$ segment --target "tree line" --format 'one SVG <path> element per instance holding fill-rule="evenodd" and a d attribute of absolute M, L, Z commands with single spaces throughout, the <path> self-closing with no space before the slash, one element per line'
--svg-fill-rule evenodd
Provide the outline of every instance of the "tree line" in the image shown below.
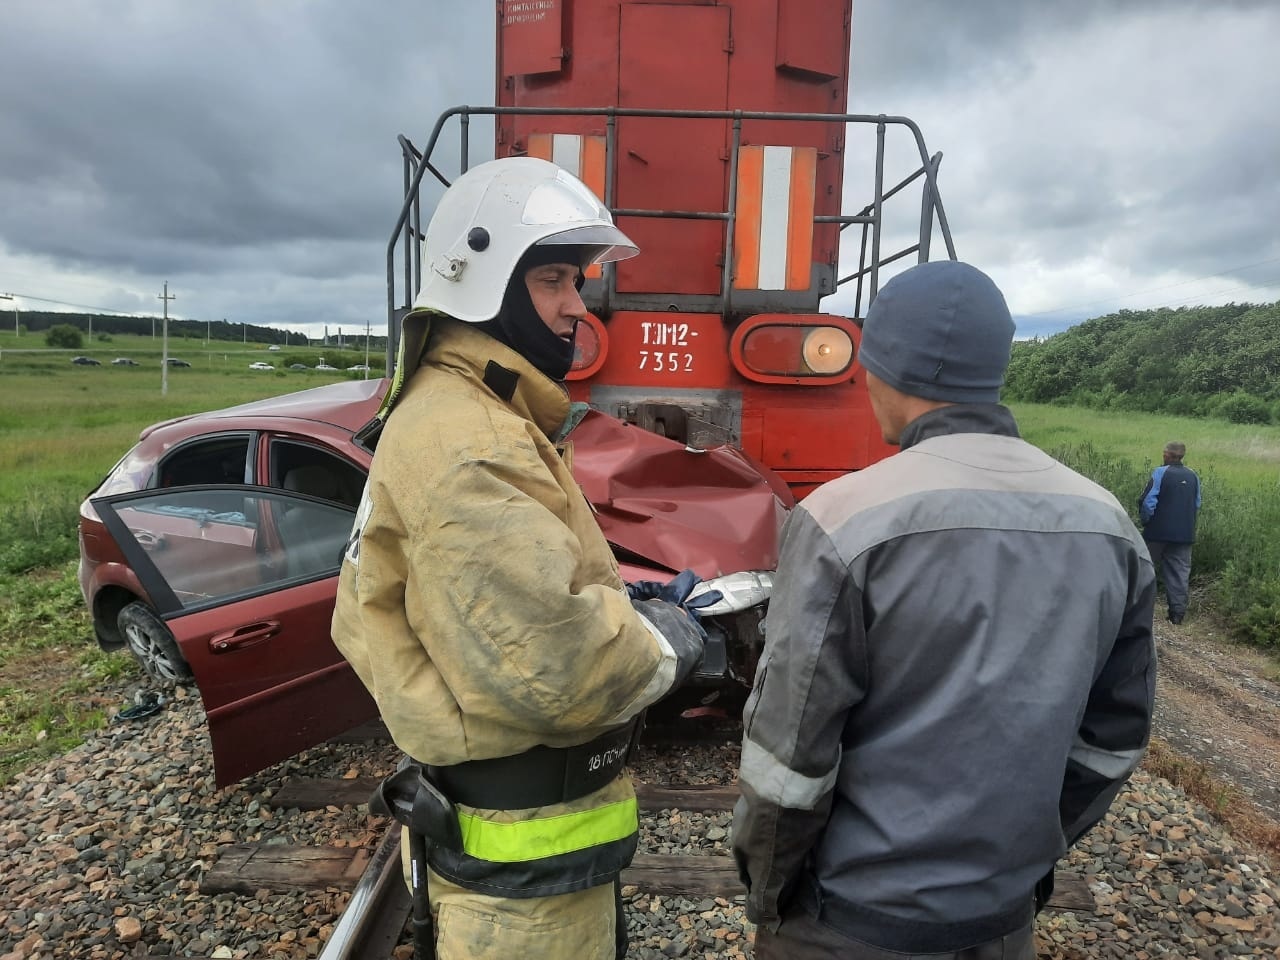
<path fill-rule="evenodd" d="M 93 339 L 115 334 L 160 335 L 163 321 L 160 317 L 132 316 L 44 311 L 21 311 L 21 329 L 34 333 L 48 333 L 54 326 L 72 327 L 87 337 L 91 330 Z M 285 345 L 289 342 L 300 344 L 300 335 L 272 327 L 221 320 L 184 320 L 171 317 L 168 322 L 170 338 L 246 342 Z M 364 334 L 347 333 L 342 337 L 347 344 L 364 343 Z M 385 336 L 371 336 L 370 341 L 371 349 L 385 350 Z M 0 307 L 0 326 L 8 312 Z M 69 344 L 74 350 L 80 344 Z M 336 328 L 330 338 L 336 338 Z"/>
<path fill-rule="evenodd" d="M 1280 301 L 1270 304 L 1242 304 L 1121 311 L 1086 321 L 1048 338 L 1015 342 L 1004 389 L 1005 399 L 1220 418 L 1239 423 L 1280 423 Z"/>

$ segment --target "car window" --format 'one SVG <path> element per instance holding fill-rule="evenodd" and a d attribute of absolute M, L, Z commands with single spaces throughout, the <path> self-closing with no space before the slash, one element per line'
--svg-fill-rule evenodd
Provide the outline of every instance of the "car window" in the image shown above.
<path fill-rule="evenodd" d="M 173 487 L 203 484 L 240 484 L 252 481 L 248 473 L 249 434 L 210 437 L 183 444 L 164 457 L 159 466 L 156 487 Z"/>
<path fill-rule="evenodd" d="M 284 585 L 336 574 L 353 521 L 353 511 L 336 505 L 297 498 L 280 491 L 241 487 L 231 490 L 211 488 L 167 489 L 121 498 L 105 506 L 104 521 L 133 564 L 159 609 L 164 613 L 215 605 L 227 601 L 270 592 Z M 148 583 L 154 577 L 136 561 L 141 554 L 151 563 L 163 584 Z"/>
<path fill-rule="evenodd" d="M 364 472 L 348 461 L 319 447 L 280 438 L 272 438 L 269 449 L 270 485 L 339 503 L 354 509 L 359 503 L 365 479 Z"/>

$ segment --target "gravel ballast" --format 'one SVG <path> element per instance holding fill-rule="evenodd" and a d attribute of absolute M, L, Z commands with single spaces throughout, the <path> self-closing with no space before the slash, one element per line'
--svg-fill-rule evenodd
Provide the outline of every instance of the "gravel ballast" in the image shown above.
<path fill-rule="evenodd" d="M 163 956 L 306 958 L 318 956 L 348 897 L 340 892 L 205 896 L 199 893 L 200 878 L 217 860 L 220 848 L 231 843 L 309 843 L 372 848 L 386 826 L 360 806 L 310 811 L 277 809 L 271 799 L 290 778 L 376 776 L 390 771 L 398 757 L 390 744 L 327 744 L 222 791 L 213 789 L 211 754 L 198 697 L 180 692 L 160 714 L 141 720 L 113 723 L 67 755 L 21 774 L 0 793 L 0 960 Z M 1098 912 L 1046 914 L 1038 922 L 1042 958 L 1280 957 L 1276 874 L 1266 859 L 1224 833 L 1201 808 L 1168 783 L 1139 772 L 1100 825 L 1071 852 L 1065 867 L 1088 877 Z M 740 903 L 725 898 L 669 899 L 626 887 L 632 958 L 750 957 L 753 932 Z M 641 850 L 651 853 L 725 854 L 730 844 L 731 814 L 668 810 L 645 816 Z M 634 766 L 637 777 L 651 782 L 728 783 L 734 779 L 736 748 L 692 747 L 660 754 L 646 746 Z"/>

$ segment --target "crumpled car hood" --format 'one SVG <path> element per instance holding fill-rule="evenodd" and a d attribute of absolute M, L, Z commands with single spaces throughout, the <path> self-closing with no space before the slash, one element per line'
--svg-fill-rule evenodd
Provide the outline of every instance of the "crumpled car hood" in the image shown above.
<path fill-rule="evenodd" d="M 574 474 L 596 512 L 599 525 L 624 566 L 656 566 L 674 572 L 689 568 L 704 578 L 742 571 L 773 570 L 777 564 L 781 526 L 795 501 L 782 479 L 730 446 L 698 450 L 592 410 L 571 432 Z"/>

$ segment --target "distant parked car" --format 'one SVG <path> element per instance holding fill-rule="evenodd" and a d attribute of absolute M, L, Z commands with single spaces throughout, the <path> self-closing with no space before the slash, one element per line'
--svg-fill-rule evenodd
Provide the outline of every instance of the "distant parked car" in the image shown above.
<path fill-rule="evenodd" d="M 130 358 L 122 357 L 118 357 L 111 361 L 112 365 L 127 366 L 136 366 L 139 364 Z"/>
<path fill-rule="evenodd" d="M 336 371 L 337 368 L 322 362 L 322 363 L 316 365 L 315 370 L 326 371 Z"/>
<path fill-rule="evenodd" d="M 289 369 L 297 371 L 310 369 L 306 364 L 298 363 L 294 363 L 289 366 Z"/>
<path fill-rule="evenodd" d="M 170 367 L 192 367 L 189 362 L 176 358 L 170 357 L 167 362 Z"/>
<path fill-rule="evenodd" d="M 101 365 L 97 359 L 83 356 L 76 356 L 71 359 L 71 363 L 78 365 L 92 365 L 94 366 Z"/>
<path fill-rule="evenodd" d="M 278 345 L 273 344 L 268 346 L 268 351 L 278 351 L 282 348 Z"/>
<path fill-rule="evenodd" d="M 250 364 L 248 369 L 255 370 L 271 371 L 275 369 L 273 365 L 259 361 Z"/>
<path fill-rule="evenodd" d="M 358 364 L 347 367 L 347 371 L 354 371 L 356 372 L 367 371 L 371 370 L 369 366 L 365 364 Z"/>

